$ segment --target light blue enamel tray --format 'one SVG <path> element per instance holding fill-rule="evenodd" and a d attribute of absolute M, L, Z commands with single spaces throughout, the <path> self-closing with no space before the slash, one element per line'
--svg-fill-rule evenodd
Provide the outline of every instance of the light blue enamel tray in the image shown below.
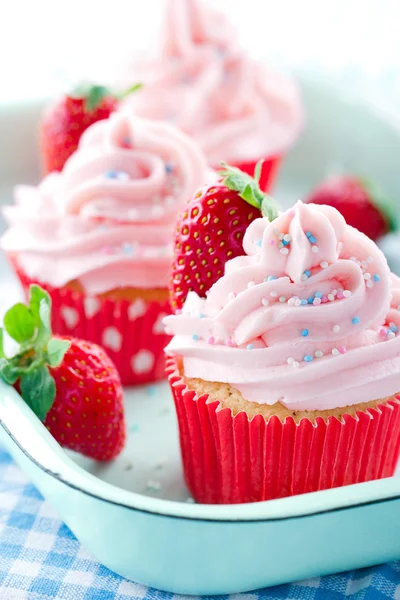
<path fill-rule="evenodd" d="M 53 504 L 72 531 L 100 562 L 121 575 L 140 583 L 176 593 L 195 594 L 229 594 L 374 564 L 400 558 L 400 481 L 398 477 L 284 499 L 254 504 L 227 506 L 203 506 L 192 503 L 184 484 L 180 462 L 175 415 L 167 385 L 163 383 L 127 392 L 126 401 L 129 435 L 127 449 L 113 464 L 104 466 L 62 450 L 13 389 L 0 383 L 0 440 L 46 498 Z M 367 174 L 383 184 L 389 193 L 400 199 L 400 179 L 398 175 L 398 158 L 400 154 L 400 133 L 382 118 L 358 104 L 340 97 L 335 92 L 303 81 L 306 104 L 310 115 L 304 137 L 285 165 L 276 196 L 285 204 L 302 196 L 314 182 L 330 171 L 343 170 Z M 0 148 L 1 181 L 3 203 L 13 183 L 36 180 L 38 168 L 32 157 L 37 111 L 33 106 L 0 113 L 0 127 L 7 132 L 7 143 Z M 2 305 L 10 305 L 17 291 L 3 263 L 0 295 Z M 396 257 L 400 254 L 397 239 L 385 242 L 393 268 L 397 269 Z M 27 139 L 23 147 L 30 150 L 21 150 L 21 139 Z"/>

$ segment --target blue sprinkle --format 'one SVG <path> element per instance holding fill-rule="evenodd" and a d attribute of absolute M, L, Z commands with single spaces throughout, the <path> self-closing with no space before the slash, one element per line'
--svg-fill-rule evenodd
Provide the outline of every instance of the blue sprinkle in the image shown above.
<path fill-rule="evenodd" d="M 322 293 L 317 291 L 317 292 L 314 293 L 314 297 L 317 298 L 321 299 L 323 295 Z"/>
<path fill-rule="evenodd" d="M 250 343 L 250 344 L 247 345 L 247 349 L 250 350 L 254 349 L 254 345 Z"/>
<path fill-rule="evenodd" d="M 206 315 L 202 313 L 199 315 L 200 319 L 205 318 Z"/>
<path fill-rule="evenodd" d="M 285 241 L 283 238 L 282 242 L 283 246 L 287 246 L 291 243 L 289 241 Z"/>
<path fill-rule="evenodd" d="M 257 239 L 259 240 L 256 240 L 255 244 L 257 245 L 255 246 L 261 247 L 262 245 L 262 239 Z"/>
<path fill-rule="evenodd" d="M 267 281 L 272 281 L 277 279 L 278 278 L 272 275 L 271 275 L 267 277 Z"/>
<path fill-rule="evenodd" d="M 167 163 L 165 165 L 165 170 L 167 174 L 168 172 L 168 174 L 173 172 L 173 166 L 171 164 Z"/>
<path fill-rule="evenodd" d="M 301 299 L 301 305 L 307 305 L 308 303 L 307 299 Z"/>
<path fill-rule="evenodd" d="M 309 297 L 308 300 L 308 304 L 313 304 L 314 299 L 313 297 Z"/>
<path fill-rule="evenodd" d="M 309 333 L 308 329 L 304 329 L 301 331 L 301 335 L 304 337 L 306 337 L 310 334 Z"/>
<path fill-rule="evenodd" d="M 398 331 L 398 327 L 396 325 L 392 324 L 391 326 L 390 324 L 390 331 L 394 332 L 395 333 L 399 332 Z"/>
<path fill-rule="evenodd" d="M 305 270 L 304 273 L 307 277 L 310 277 L 311 275 L 311 271 L 309 270 Z"/>
<path fill-rule="evenodd" d="M 304 361 L 307 362 L 311 362 L 313 360 L 313 356 L 311 355 L 305 355 L 304 357 Z"/>
<path fill-rule="evenodd" d="M 117 171 L 112 170 L 105 172 L 105 174 L 104 174 L 106 178 L 115 179 L 117 178 Z"/>
<path fill-rule="evenodd" d="M 355 325 L 359 323 L 360 323 L 360 318 L 358 317 L 353 317 L 352 320 L 352 324 Z"/>
<path fill-rule="evenodd" d="M 312 233 L 308 231 L 306 233 L 307 238 L 311 237 L 312 235 Z"/>
<path fill-rule="evenodd" d="M 135 433 L 139 431 L 139 426 L 135 424 L 133 425 L 129 428 L 129 430 L 130 432 Z"/>
<path fill-rule="evenodd" d="M 124 243 L 122 247 L 125 254 L 129 254 L 132 253 L 133 249 L 133 248 L 132 244 L 128 243 Z"/>
<path fill-rule="evenodd" d="M 314 237 L 316 236 L 311 235 L 308 239 L 310 243 L 315 244 L 317 241 L 318 240 Z"/>
<path fill-rule="evenodd" d="M 192 337 L 193 340 L 195 341 L 199 340 L 199 336 L 197 334 L 193 334 Z"/>
<path fill-rule="evenodd" d="M 151 396 L 155 396 L 157 391 L 157 387 L 153 385 L 151 385 L 147 387 L 147 395 Z"/>
<path fill-rule="evenodd" d="M 379 282 L 380 280 L 380 276 L 378 274 L 374 274 L 373 278 L 375 282 Z"/>

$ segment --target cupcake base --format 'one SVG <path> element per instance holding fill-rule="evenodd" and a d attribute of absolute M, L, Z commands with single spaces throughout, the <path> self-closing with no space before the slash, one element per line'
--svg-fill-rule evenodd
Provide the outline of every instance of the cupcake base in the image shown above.
<path fill-rule="evenodd" d="M 257 414 L 250 416 L 243 409 L 237 412 L 206 393 L 198 393 L 180 373 L 178 358 L 167 358 L 167 372 L 177 411 L 185 479 L 192 495 L 199 503 L 239 503 L 260 501 L 310 492 L 392 476 L 396 467 L 400 449 L 400 400 L 396 397 L 355 406 L 348 415 L 343 408 L 340 415 L 305 416 L 294 413 L 282 417 Z"/>
<path fill-rule="evenodd" d="M 39 281 L 34 281 L 27 277 L 13 260 L 13 265 L 24 289 L 26 295 L 32 283 L 37 283 L 48 292 L 52 300 L 52 329 L 55 334 L 73 336 L 94 342 L 104 347 L 119 372 L 122 384 L 128 386 L 148 383 L 163 379 L 165 375 L 165 364 L 164 349 L 171 338 L 164 333 L 162 320 L 170 311 L 168 299 L 168 291 L 163 289 L 145 290 L 130 288 L 123 288 L 95 296 L 87 296 L 78 282 L 71 282 L 59 290 Z"/>

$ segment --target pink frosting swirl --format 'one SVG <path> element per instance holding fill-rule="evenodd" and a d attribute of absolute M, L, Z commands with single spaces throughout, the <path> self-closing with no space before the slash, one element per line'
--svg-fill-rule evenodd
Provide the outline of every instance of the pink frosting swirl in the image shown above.
<path fill-rule="evenodd" d="M 230 26 L 224 16 L 198 0 L 168 0 L 161 52 L 156 59 L 138 63 L 130 69 L 129 78 L 133 76 L 146 84 L 141 91 L 127 100 L 127 104 L 137 115 L 171 121 L 185 131 L 195 137 L 202 147 L 211 165 L 219 165 L 221 160 L 236 162 L 252 160 L 282 153 L 292 144 L 299 132 L 302 122 L 302 111 L 296 88 L 289 79 L 264 68 L 244 54 L 237 43 L 238 34 Z"/>
<path fill-rule="evenodd" d="M 167 329 L 175 335 L 167 350 L 170 354 L 183 356 L 186 376 L 229 383 L 251 401 L 270 404 L 280 402 L 292 410 L 321 410 L 346 406 L 381 398 L 400 392 L 400 339 L 397 334 L 400 327 L 400 280 L 391 275 L 384 255 L 369 238 L 349 226 L 335 209 L 325 206 L 298 204 L 271 223 L 266 219 L 258 219 L 249 226 L 244 239 L 245 256 L 227 262 L 225 274 L 211 289 L 205 301 L 193 294 L 189 297 L 181 314 L 165 319 Z"/>
<path fill-rule="evenodd" d="M 124 113 L 119 113 L 90 127 L 82 137 L 78 151 L 68 160 L 61 174 L 50 174 L 38 187 L 18 186 L 15 191 L 16 203 L 4 211 L 9 227 L 2 240 L 2 246 L 8 252 L 17 253 L 19 262 L 28 275 L 57 287 L 77 278 L 89 293 L 99 293 L 122 287 L 165 288 L 168 284 L 168 273 L 172 255 L 171 238 L 178 210 L 205 180 L 214 178 L 215 174 L 208 169 L 205 159 L 197 145 L 184 134 L 165 123 L 143 120 Z"/>

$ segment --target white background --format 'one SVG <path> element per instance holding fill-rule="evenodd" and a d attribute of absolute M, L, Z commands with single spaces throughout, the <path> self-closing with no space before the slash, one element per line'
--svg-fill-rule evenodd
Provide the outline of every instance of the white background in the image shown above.
<path fill-rule="evenodd" d="M 239 33 L 241 41 L 254 55 L 284 67 L 306 70 L 334 81 L 339 80 L 343 86 L 360 91 L 389 110 L 395 105 L 400 108 L 400 44 L 399 40 L 400 0 L 209 0 L 217 7 L 230 12 L 231 18 L 240 28 Z M 164 0 L 1 0 L 0 49 L 0 103 L 51 95 L 78 80 L 86 77 L 99 80 L 111 77 L 123 62 L 138 51 L 156 43 Z"/>

